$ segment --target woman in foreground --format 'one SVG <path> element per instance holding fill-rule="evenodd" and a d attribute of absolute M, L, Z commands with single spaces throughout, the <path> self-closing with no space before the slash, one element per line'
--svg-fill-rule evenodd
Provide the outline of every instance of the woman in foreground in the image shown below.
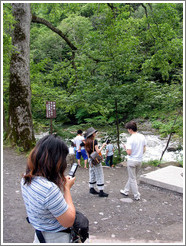
<path fill-rule="evenodd" d="M 75 177 L 71 178 L 68 176 L 64 177 L 64 173 L 67 166 L 66 159 L 68 152 L 68 148 L 64 142 L 59 137 L 52 135 L 47 135 L 38 141 L 35 147 L 31 152 L 29 156 L 26 171 L 21 181 L 21 186 L 23 198 L 25 205 L 27 214 L 29 221 L 35 229 L 41 231 L 45 239 L 46 243 L 70 243 L 70 228 L 73 224 L 75 219 L 75 209 L 71 195 L 70 190 L 75 181 Z M 34 243 L 40 243 L 37 236 L 35 233 Z"/>

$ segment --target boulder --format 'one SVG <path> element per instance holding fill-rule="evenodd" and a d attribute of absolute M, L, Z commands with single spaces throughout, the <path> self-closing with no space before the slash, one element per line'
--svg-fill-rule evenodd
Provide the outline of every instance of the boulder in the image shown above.
<path fill-rule="evenodd" d="M 174 166 L 181 167 L 180 163 L 178 162 L 165 162 L 167 163 L 162 163 L 158 165 L 160 168 L 166 167 L 171 165 Z"/>

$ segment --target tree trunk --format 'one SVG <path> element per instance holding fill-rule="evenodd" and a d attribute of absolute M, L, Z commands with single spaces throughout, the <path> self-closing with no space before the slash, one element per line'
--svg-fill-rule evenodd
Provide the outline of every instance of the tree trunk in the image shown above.
<path fill-rule="evenodd" d="M 12 36 L 12 43 L 15 48 L 13 52 L 11 57 L 10 68 L 10 76 L 9 99 L 9 137 L 11 141 L 19 146 L 23 147 L 24 150 L 29 150 L 34 144 L 35 140 L 32 121 L 31 104 L 30 72 L 29 62 L 30 56 L 30 29 L 31 17 L 30 4 L 26 3 L 13 3 L 12 6 L 13 15 L 16 21 L 14 30 Z"/>
<path fill-rule="evenodd" d="M 5 111 L 3 106 L 3 131 L 7 132 L 7 123 L 5 117 Z"/>

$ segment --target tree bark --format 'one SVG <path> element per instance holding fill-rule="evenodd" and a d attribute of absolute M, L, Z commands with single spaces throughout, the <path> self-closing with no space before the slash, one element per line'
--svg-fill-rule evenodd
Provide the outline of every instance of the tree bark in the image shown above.
<path fill-rule="evenodd" d="M 7 132 L 8 128 L 7 130 L 7 123 L 5 117 L 5 111 L 3 106 L 3 131 Z"/>
<path fill-rule="evenodd" d="M 16 22 L 14 28 L 12 36 L 12 43 L 15 48 L 13 52 L 11 57 L 10 68 L 10 75 L 9 98 L 9 134 L 8 136 L 11 141 L 19 146 L 23 147 L 24 150 L 28 150 L 33 147 L 35 140 L 32 121 L 31 104 L 31 98 L 30 75 L 30 62 L 29 64 L 30 56 L 30 29 L 31 17 L 30 4 L 26 3 L 12 3 L 12 11 Z"/>

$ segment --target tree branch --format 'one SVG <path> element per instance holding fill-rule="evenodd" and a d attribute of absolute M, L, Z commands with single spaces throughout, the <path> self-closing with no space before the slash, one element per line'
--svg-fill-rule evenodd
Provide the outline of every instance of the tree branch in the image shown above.
<path fill-rule="evenodd" d="M 146 18 L 148 18 L 148 14 L 146 6 L 145 7 L 144 3 L 141 3 L 141 5 L 144 9 L 145 10 Z M 148 21 L 148 30 L 150 27 L 150 25 Z"/>
<path fill-rule="evenodd" d="M 180 109 L 177 115 L 171 128 L 171 130 L 167 143 L 165 148 L 162 153 L 160 160 L 161 161 L 166 150 L 167 150 L 169 143 L 171 139 L 171 137 L 173 133 L 173 128 L 176 122 L 178 117 L 181 112 L 181 109 Z"/>
<path fill-rule="evenodd" d="M 112 4 L 114 3 L 107 3 L 107 4 L 111 9 L 115 19 L 116 16 L 117 8 Z"/>
<path fill-rule="evenodd" d="M 37 15 L 32 14 L 32 20 L 30 20 L 34 23 L 37 23 L 42 24 L 46 26 L 54 32 L 58 34 L 59 36 L 63 38 L 70 48 L 71 48 L 72 54 L 71 59 L 72 57 L 72 67 L 73 67 L 76 73 L 77 69 L 75 63 L 75 52 L 77 49 L 77 47 L 73 45 L 73 44 L 62 31 L 52 25 L 51 23 L 44 19 L 36 16 Z M 77 82 L 77 74 L 75 77 L 75 85 Z"/>
<path fill-rule="evenodd" d="M 51 23 L 44 19 L 36 16 L 33 13 L 32 15 L 32 20 L 30 20 L 34 23 L 44 24 L 46 26 L 54 32 L 56 33 L 64 39 L 68 45 L 72 50 L 77 50 L 77 47 L 72 44 L 71 42 L 63 32 L 57 28 L 52 25 Z"/>

